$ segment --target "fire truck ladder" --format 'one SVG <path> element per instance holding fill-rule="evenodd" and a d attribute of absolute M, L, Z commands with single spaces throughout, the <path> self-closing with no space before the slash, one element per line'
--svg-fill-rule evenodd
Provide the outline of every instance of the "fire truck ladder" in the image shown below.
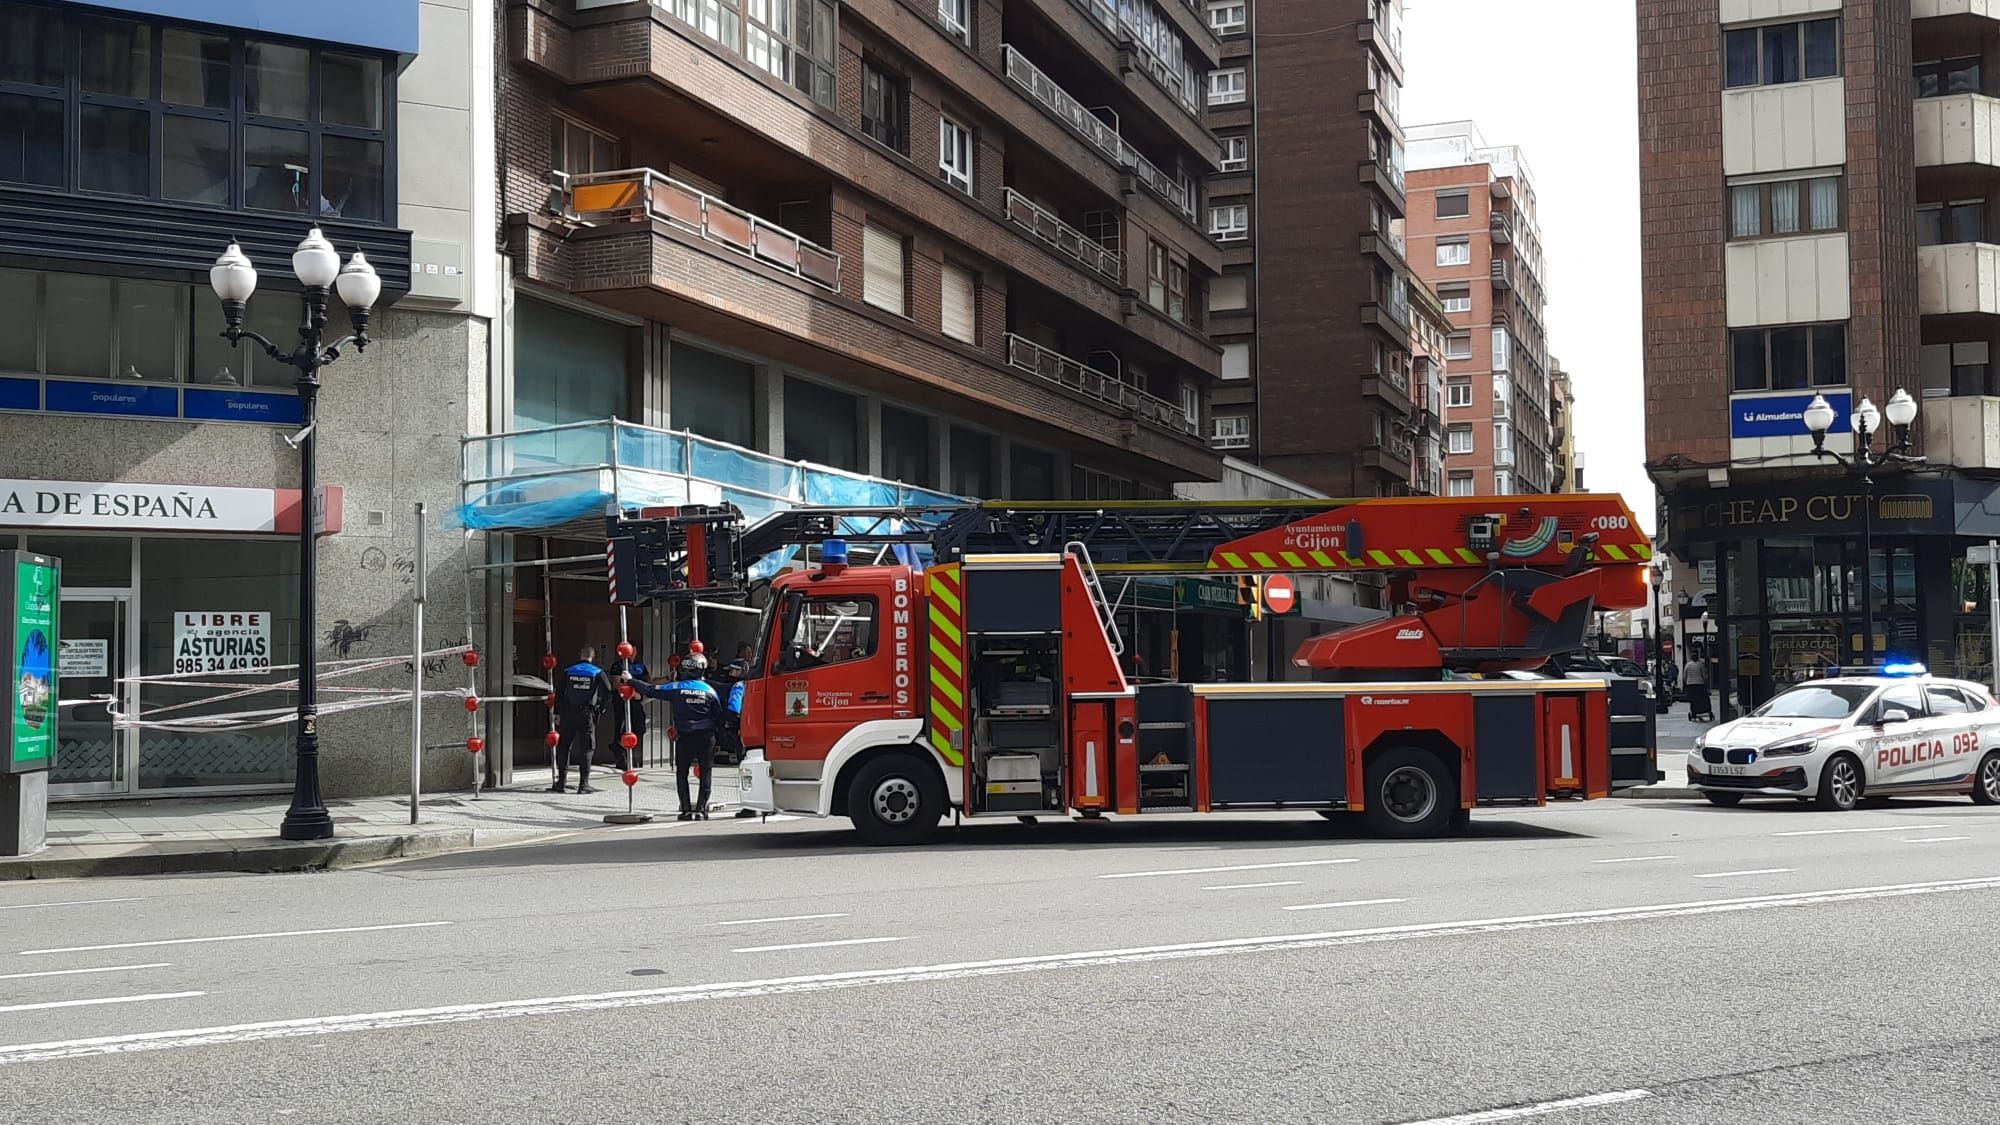
<path fill-rule="evenodd" d="M 1125 650 L 1123 639 L 1115 618 L 1116 605 L 1107 599 L 1087 545 L 1081 541 L 1072 541 L 1065 544 L 1064 552 L 1077 557 L 1085 586 L 1091 596 L 1093 605 L 1112 652 L 1116 655 L 1123 655 Z"/>

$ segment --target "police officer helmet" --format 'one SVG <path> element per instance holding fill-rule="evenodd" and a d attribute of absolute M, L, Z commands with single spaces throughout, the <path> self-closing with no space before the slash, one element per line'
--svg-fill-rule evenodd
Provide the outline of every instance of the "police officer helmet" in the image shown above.
<path fill-rule="evenodd" d="M 692 653 L 683 658 L 681 665 L 681 671 L 690 675 L 699 676 L 706 672 L 708 665 L 707 657 L 700 653 Z"/>

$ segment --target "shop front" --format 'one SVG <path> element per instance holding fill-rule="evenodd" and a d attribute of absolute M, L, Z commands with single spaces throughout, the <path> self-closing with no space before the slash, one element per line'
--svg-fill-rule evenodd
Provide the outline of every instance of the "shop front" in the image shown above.
<path fill-rule="evenodd" d="M 1784 687 L 1860 661 L 1864 651 L 1863 596 L 1871 600 L 1874 658 L 1920 660 L 1936 672 L 1988 682 L 1992 675 L 1986 568 L 1966 565 L 1966 549 L 2000 535 L 2000 482 L 1959 477 L 1917 477 L 1883 474 L 1866 497 L 1856 481 L 1820 477 L 1717 489 L 1685 489 L 1669 494 L 1670 549 L 1678 560 L 1714 577 L 1712 589 L 1682 626 L 1708 643 L 1686 651 L 1707 653 L 1730 714 L 1755 705 Z M 1864 510 L 1872 523 L 1866 561 L 1862 549 Z"/>
<path fill-rule="evenodd" d="M 59 798 L 284 789 L 294 773 L 291 725 L 224 731 L 136 725 L 115 720 L 140 714 L 178 719 L 295 707 L 293 693 L 277 690 L 221 701 L 222 689 L 168 683 L 156 677 L 191 674 L 194 683 L 280 683 L 291 679 L 298 639 L 298 493 L 285 490 L 0 479 L 0 545 L 59 557 L 64 571 L 57 656 L 62 711 L 50 792 Z"/>

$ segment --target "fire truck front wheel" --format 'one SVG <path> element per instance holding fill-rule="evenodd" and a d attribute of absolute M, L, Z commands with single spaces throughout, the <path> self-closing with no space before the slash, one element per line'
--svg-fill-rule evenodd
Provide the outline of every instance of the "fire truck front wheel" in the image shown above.
<path fill-rule="evenodd" d="M 935 766 L 912 755 L 893 753 L 870 759 L 854 773 L 847 796 L 846 808 L 857 833 L 870 845 L 910 845 L 924 842 L 933 833 L 943 814 L 947 796 Z"/>
<path fill-rule="evenodd" d="M 1457 780 L 1442 760 L 1428 749 L 1408 745 L 1385 748 L 1372 756 L 1367 764 L 1364 815 L 1371 830 L 1379 835 L 1402 838 L 1444 836 L 1459 805 Z"/>

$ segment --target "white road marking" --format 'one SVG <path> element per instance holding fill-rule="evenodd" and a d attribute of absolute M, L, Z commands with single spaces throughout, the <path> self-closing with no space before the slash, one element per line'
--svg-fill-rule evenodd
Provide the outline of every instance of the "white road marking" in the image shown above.
<path fill-rule="evenodd" d="M 1096 876 L 1101 879 L 1120 879 L 1214 873 L 1253 870 L 1311 867 L 1355 863 L 1358 859 L 1324 859 L 1319 860 L 1291 861 L 1198 868 L 1189 868 L 1103 874 Z"/>
<path fill-rule="evenodd" d="M 1940 842 L 1952 842 L 1970 840 L 1971 836 L 1938 836 L 1934 837 L 1906 838 L 1899 842 L 1921 843 Z"/>
<path fill-rule="evenodd" d="M 1774 833 L 1776 837 L 1801 837 L 1840 834 L 1873 833 L 1948 828 L 1945 824 L 1919 824 L 1917 825 L 1877 826 L 1847 828 L 1808 830 L 1799 830 Z"/>
<path fill-rule="evenodd" d="M 2000 876 L 1876 886 L 1548 914 L 1216 940 L 1193 943 L 866 970 L 603 993 L 476 1003 L 343 1015 L 320 1016 L 0 1046 L 0 1066 L 49 1060 L 531 1016 L 731 999 L 1233 955 L 1267 951 L 1293 951 L 1400 941 L 1823 905 L 1875 899 L 2000 889 Z"/>
<path fill-rule="evenodd" d="M 714 926 L 739 926 L 796 921 L 843 918 L 851 916 L 846 913 L 823 913 L 806 915 L 774 917 L 716 922 Z"/>
<path fill-rule="evenodd" d="M 900 942 L 910 938 L 893 936 L 821 941 L 760 946 L 734 949 L 730 952 L 741 954 L 845 946 L 851 946 Z"/>
<path fill-rule="evenodd" d="M 206 992 L 188 991 L 184 992 L 134 995 L 44 1002 L 4 1006 L 0 1006 L 0 1013 L 4 1013 L 113 1004 L 122 1004 L 205 996 Z"/>
<path fill-rule="evenodd" d="M 1675 859 L 1679 857 L 1672 855 L 1652 855 L 1650 856 L 1624 857 L 1603 859 L 1592 861 L 1597 864 L 1614 864 Z"/>
<path fill-rule="evenodd" d="M 19 955 L 40 955 L 205 943 L 366 932 L 445 926 L 455 924 L 450 921 L 421 922 L 321 929 L 196 937 L 72 947 L 49 948 L 20 951 Z"/>
<path fill-rule="evenodd" d="M 1490 1110 L 1408 1123 L 1408 1125 L 1483 1125 L 1487 1123 L 1517 1120 L 1575 1109 L 1590 1108 L 1633 1102 L 1653 1096 L 1650 1091 L 1643 1089 L 1626 1090 Z"/>
<path fill-rule="evenodd" d="M 1243 889 L 1249 889 L 1303 885 L 1303 881 L 1298 880 L 1216 885 L 1202 888 L 1207 891 L 1217 891 Z"/>
<path fill-rule="evenodd" d="M 1400 903 L 1407 900 L 1399 898 L 1382 898 L 1311 904 L 1289 905 L 1282 908 L 1288 911 L 1300 911 L 1355 907 L 1371 905 Z"/>
<path fill-rule="evenodd" d="M 137 897 L 125 897 L 88 900 L 74 900 L 37 903 L 29 903 L 0 906 L 0 910 L 22 910 L 29 909 L 138 901 Z"/>
<path fill-rule="evenodd" d="M 1699 879 L 1707 879 L 1787 873 L 1796 870 L 1788 868 L 1773 868 L 1771 869 L 1756 869 L 1696 874 L 1692 877 Z"/>
<path fill-rule="evenodd" d="M 141 964 L 18 973 L 10 974 L 0 974 L 0 980 L 5 980 L 132 971 L 169 967 L 171 963 L 148 963 Z"/>

